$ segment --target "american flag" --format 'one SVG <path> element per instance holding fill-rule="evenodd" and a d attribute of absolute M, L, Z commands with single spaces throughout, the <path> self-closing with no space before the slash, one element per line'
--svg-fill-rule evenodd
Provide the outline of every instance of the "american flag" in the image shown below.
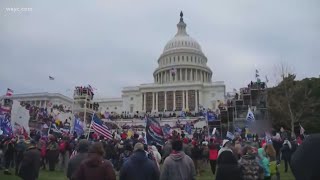
<path fill-rule="evenodd" d="M 94 113 L 92 120 L 92 129 L 97 133 L 104 136 L 105 137 L 109 139 L 112 139 L 112 134 L 108 127 L 105 125 L 104 125 L 102 120 L 100 120 Z"/>
<path fill-rule="evenodd" d="M 55 78 L 51 76 L 49 76 L 49 80 L 54 80 Z"/>
<path fill-rule="evenodd" d="M 6 96 L 12 96 L 14 91 L 12 89 L 8 88 L 7 87 L 7 91 Z"/>

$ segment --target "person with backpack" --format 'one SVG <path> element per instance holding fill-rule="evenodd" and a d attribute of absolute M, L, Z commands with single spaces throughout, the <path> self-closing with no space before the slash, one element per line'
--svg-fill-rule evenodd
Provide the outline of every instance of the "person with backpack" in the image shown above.
<path fill-rule="evenodd" d="M 119 179 L 122 180 L 158 180 L 160 175 L 160 173 L 158 167 L 157 167 L 155 162 L 148 158 L 145 149 L 144 145 L 141 143 L 136 143 L 134 147 L 134 151 L 132 155 L 129 158 L 123 165 L 120 171 Z"/>
<path fill-rule="evenodd" d="M 218 144 L 215 144 L 213 140 L 214 139 L 210 139 L 210 142 L 208 146 L 209 148 L 209 158 L 211 170 L 213 174 L 214 175 L 215 175 L 216 169 L 216 164 L 218 156 L 218 148 L 219 148 Z"/>
<path fill-rule="evenodd" d="M 27 148 L 26 149 L 26 144 L 24 138 L 24 136 L 20 136 L 19 139 L 19 140 L 15 147 L 15 173 L 17 176 L 19 168 L 22 160 L 23 160 L 23 155 L 25 151 Z"/>
<path fill-rule="evenodd" d="M 57 142 L 56 143 L 56 139 L 55 136 L 51 135 L 49 135 L 49 142 L 47 146 L 47 157 L 49 165 L 49 171 L 54 171 L 55 169 L 55 164 L 57 163 L 59 155 L 59 146 Z"/>
<path fill-rule="evenodd" d="M 89 147 L 88 154 L 88 158 L 82 162 L 80 166 L 73 175 L 72 174 L 71 180 L 116 180 L 116 175 L 111 162 L 109 160 L 105 160 L 103 157 L 105 152 L 101 143 L 102 142 L 95 142 Z"/>
<path fill-rule="evenodd" d="M 200 168 L 203 151 L 199 144 L 198 145 L 198 141 L 194 141 L 193 143 L 193 147 L 191 151 L 192 156 L 192 160 L 193 160 L 197 175 L 201 176 L 200 175 Z"/>
<path fill-rule="evenodd" d="M 60 169 L 63 170 L 66 168 L 67 164 L 68 163 L 66 163 L 69 156 L 69 143 L 67 138 L 64 138 L 64 139 L 60 141 L 59 146 L 60 162 Z"/>

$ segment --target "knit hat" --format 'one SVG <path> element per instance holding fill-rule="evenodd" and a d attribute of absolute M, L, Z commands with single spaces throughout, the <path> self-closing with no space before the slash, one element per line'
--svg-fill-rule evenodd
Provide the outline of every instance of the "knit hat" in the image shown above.
<path fill-rule="evenodd" d="M 81 152 L 88 152 L 89 146 L 89 142 L 85 139 L 83 139 L 79 141 L 78 147 L 78 151 Z"/>
<path fill-rule="evenodd" d="M 134 152 L 140 150 L 144 151 L 144 145 L 141 143 L 136 143 L 134 147 Z"/>
<path fill-rule="evenodd" d="M 222 145 L 223 148 L 229 141 L 230 140 L 224 139 Z"/>

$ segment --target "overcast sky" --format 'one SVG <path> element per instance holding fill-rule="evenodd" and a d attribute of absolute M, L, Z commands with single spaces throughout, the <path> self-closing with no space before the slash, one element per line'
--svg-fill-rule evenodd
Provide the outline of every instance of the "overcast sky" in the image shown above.
<path fill-rule="evenodd" d="M 264 1 L 242 0 L 201 1 L 175 0 L 116 0 L 112 1 L 106 0 L 91 1 L 67 0 L 41 1 L 37 0 L 25 2 L 21 0 L 0 0 L 0 94 L 4 94 L 7 88 L 11 88 L 17 93 L 40 92 L 58 92 L 69 96 L 74 86 L 90 84 L 96 88 L 98 97 L 120 97 L 122 88 L 126 86 L 134 86 L 143 83 L 153 83 L 152 73 L 158 65 L 157 60 L 167 42 L 175 35 L 180 11 L 183 11 L 188 33 L 199 42 L 205 55 L 208 59 L 208 66 L 213 70 L 213 81 L 225 81 L 228 91 L 244 86 L 255 76 L 255 69 L 259 70 L 262 77 L 268 75 L 271 85 L 276 82 L 275 67 L 282 63 L 288 64 L 297 75 L 299 79 L 306 77 L 319 77 L 320 69 L 320 0 L 314 0 L 272 0 Z M 5 8 L 33 8 L 28 12 L 13 12 Z M 48 75 L 55 76 L 55 81 L 48 81 Z"/>

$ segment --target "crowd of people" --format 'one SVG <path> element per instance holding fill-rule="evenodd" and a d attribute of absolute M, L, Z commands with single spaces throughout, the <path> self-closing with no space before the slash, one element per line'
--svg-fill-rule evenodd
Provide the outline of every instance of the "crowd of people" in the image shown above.
<path fill-rule="evenodd" d="M 87 139 L 83 138 L 69 137 L 58 138 L 51 134 L 47 137 L 41 137 L 38 141 L 30 138 L 27 139 L 23 136 L 12 138 L 1 136 L 0 155 L 0 167 L 3 171 L 5 175 L 10 175 L 14 172 L 18 176 L 25 180 L 33 180 L 38 179 L 40 169 L 48 169 L 50 171 L 63 170 L 67 178 L 71 180 L 108 179 L 115 180 L 118 175 L 120 180 L 193 180 L 200 176 L 209 165 L 213 175 L 218 180 L 257 180 L 280 179 L 280 173 L 287 173 L 291 164 L 293 172 L 297 179 L 302 179 L 309 180 L 320 179 L 319 172 L 315 169 L 320 167 L 314 163 L 301 163 L 306 157 L 308 158 L 319 149 L 309 148 L 312 139 L 312 146 L 319 147 L 320 139 L 320 135 L 312 135 L 302 142 L 289 138 L 282 138 L 278 134 L 269 138 L 256 139 L 249 141 L 238 136 L 231 140 L 212 137 L 208 139 L 204 137 L 199 136 L 192 138 L 188 138 L 183 134 L 175 134 L 167 140 L 163 146 L 153 143 L 147 145 L 144 138 L 141 135 L 135 134 L 131 137 L 122 137 L 118 139 L 107 140 L 103 138 Z M 279 168 L 281 160 L 284 160 L 285 168 L 285 172 L 280 172 Z M 303 170 L 308 168 L 309 175 L 305 175 Z"/>

